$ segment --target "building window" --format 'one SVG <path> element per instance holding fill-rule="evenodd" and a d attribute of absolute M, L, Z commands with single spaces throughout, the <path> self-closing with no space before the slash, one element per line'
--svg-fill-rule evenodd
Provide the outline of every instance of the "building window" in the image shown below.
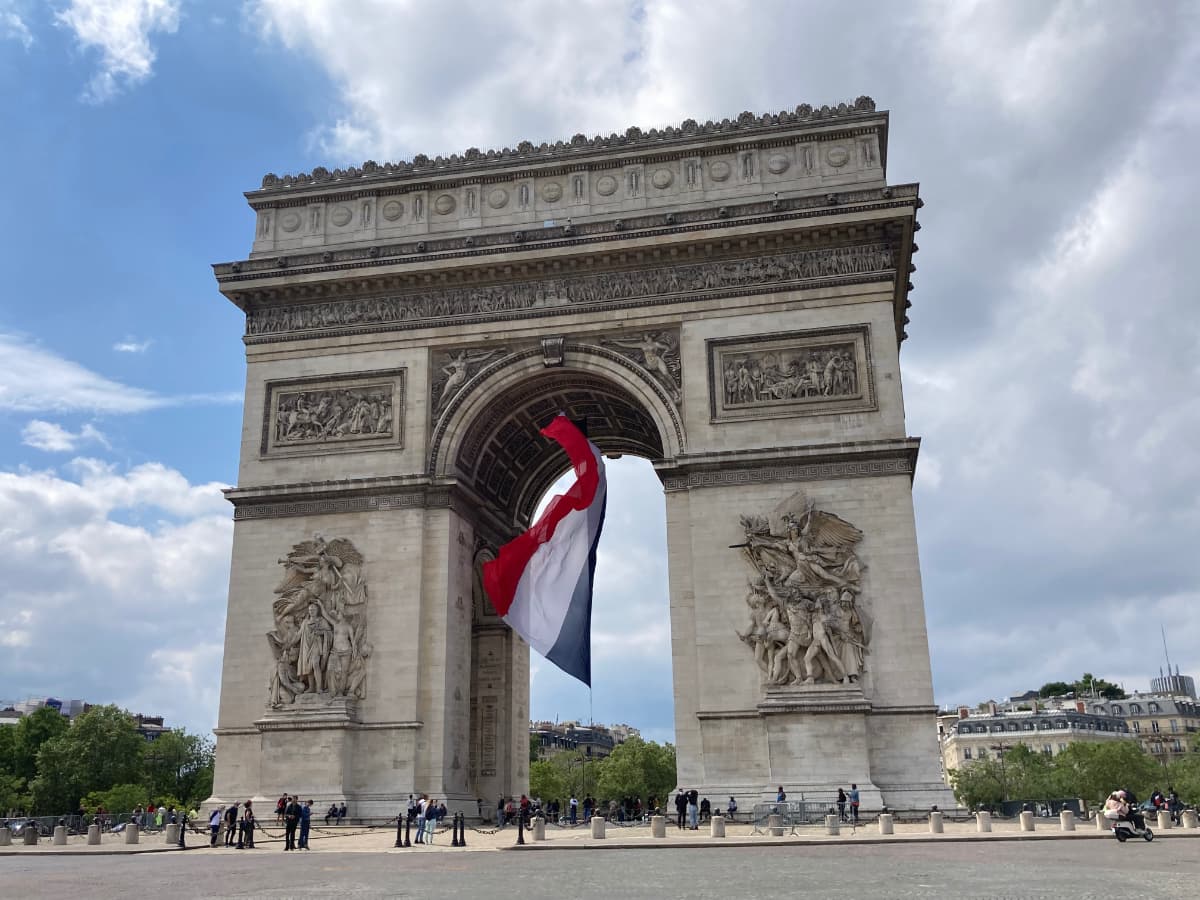
<path fill-rule="evenodd" d="M 963 756 L 963 759 L 968 761 L 972 759 L 972 751 L 970 747 L 965 747 L 962 752 Z"/>
<path fill-rule="evenodd" d="M 1177 753 L 1183 752 L 1183 747 L 1182 743 L 1180 739 L 1175 739 L 1173 742 L 1173 751 Z"/>
<path fill-rule="evenodd" d="M 1024 730 L 1033 730 L 1034 728 L 1033 722 L 1032 724 L 1028 722 L 1023 725 Z"/>
<path fill-rule="evenodd" d="M 1163 746 L 1161 742 L 1157 741 L 1151 744 L 1151 753 L 1156 754 L 1162 754 L 1163 750 Z"/>
<path fill-rule="evenodd" d="M 1171 732 L 1176 733 L 1179 731 L 1178 720 L 1172 718 L 1169 723 Z"/>
<path fill-rule="evenodd" d="M 979 748 L 977 758 L 980 760 L 986 760 L 988 757 L 988 752 L 986 748 Z"/>
<path fill-rule="evenodd" d="M 1009 722 L 1007 728 L 1008 731 L 1013 732 L 1018 731 L 1018 725 L 1014 722 Z"/>
<path fill-rule="evenodd" d="M 1139 715 L 1143 712 L 1140 704 L 1130 704 L 1130 715 Z"/>
<path fill-rule="evenodd" d="M 1042 753 L 1047 756 L 1052 755 L 1052 745 L 1047 743 L 1048 744 L 1043 744 Z"/>
<path fill-rule="evenodd" d="M 1102 706 L 1094 706 L 1093 709 L 1094 713 L 1098 715 L 1105 715 L 1105 708 Z"/>
<path fill-rule="evenodd" d="M 1067 749 L 1067 744 L 1060 742 L 1058 745 L 1058 751 L 1061 753 Z"/>
<path fill-rule="evenodd" d="M 1160 733 L 1160 724 L 1158 720 L 1153 720 L 1151 723 L 1152 732 L 1156 733 Z"/>
<path fill-rule="evenodd" d="M 1148 711 L 1151 713 L 1156 713 L 1160 711 L 1159 703 L 1154 702 L 1150 702 L 1148 705 Z"/>
<path fill-rule="evenodd" d="M 1113 715 L 1118 716 L 1122 716 L 1123 712 L 1122 707 L 1118 705 L 1114 705 L 1112 708 Z"/>
<path fill-rule="evenodd" d="M 1135 720 L 1132 724 L 1134 733 L 1140 733 L 1140 723 Z"/>

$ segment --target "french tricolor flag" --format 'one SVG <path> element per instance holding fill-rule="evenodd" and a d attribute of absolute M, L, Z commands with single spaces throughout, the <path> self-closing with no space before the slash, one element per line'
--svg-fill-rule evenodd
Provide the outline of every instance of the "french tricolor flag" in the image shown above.
<path fill-rule="evenodd" d="M 607 489 L 605 471 L 600 450 L 564 415 L 559 415 L 540 432 L 560 444 L 569 456 L 577 479 L 566 493 L 554 497 L 530 529 L 502 547 L 496 559 L 482 566 L 483 584 L 495 610 L 527 643 L 559 668 L 590 686 L 590 631 L 593 584 L 597 550 L 605 514 Z"/>

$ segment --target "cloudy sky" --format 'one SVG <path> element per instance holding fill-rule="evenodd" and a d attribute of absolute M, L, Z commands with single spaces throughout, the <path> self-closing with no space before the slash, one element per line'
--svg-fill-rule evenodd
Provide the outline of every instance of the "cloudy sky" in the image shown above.
<path fill-rule="evenodd" d="M 215 724 L 231 523 L 219 488 L 235 479 L 244 371 L 239 313 L 217 294 L 208 264 L 246 256 L 254 223 L 240 195 L 268 171 L 295 171 L 541 140 L 842 101 L 867 93 L 892 114 L 888 180 L 921 182 L 925 202 L 909 339 L 902 351 L 910 433 L 924 438 L 915 492 L 937 701 L 974 702 L 1090 671 L 1142 688 L 1161 663 L 1160 625 L 1182 670 L 1200 675 L 1197 444 L 1200 440 L 1200 293 L 1186 267 L 1200 246 L 1196 162 L 1200 128 L 1200 20 L 1195 3 L 1047 3 L 587 2 L 431 3 L 354 0 L 273 0 L 203 3 L 178 0 L 0 0 L 0 164 L 8 189 L 0 232 L 0 559 L 0 699 L 53 695 L 119 703 L 203 731 Z M 661 491 L 647 462 L 624 460 L 612 466 L 610 515 L 596 601 L 594 718 L 629 721 L 660 740 L 673 734 Z M 586 718 L 589 695 L 545 665 L 534 667 L 533 715 Z"/>

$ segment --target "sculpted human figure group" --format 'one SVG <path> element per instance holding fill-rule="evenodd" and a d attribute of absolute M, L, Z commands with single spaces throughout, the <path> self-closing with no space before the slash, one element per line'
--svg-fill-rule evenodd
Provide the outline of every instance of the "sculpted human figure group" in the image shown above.
<path fill-rule="evenodd" d="M 746 599 L 750 614 L 750 627 L 738 635 L 752 650 L 766 684 L 775 686 L 825 683 L 856 684 L 863 674 L 870 636 L 870 622 L 858 605 L 863 567 L 854 551 L 863 533 L 835 515 L 819 510 L 798 493 L 783 504 L 772 521 L 760 516 L 742 516 L 745 542 L 737 546 L 755 571 Z"/>
<path fill-rule="evenodd" d="M 367 589 L 361 573 L 362 557 L 347 539 L 328 541 L 319 536 L 296 545 L 288 556 L 279 560 L 287 574 L 277 590 L 273 608 L 276 627 L 266 635 L 276 663 L 269 685 L 269 705 L 276 710 L 293 704 L 305 694 L 324 700 L 364 698 L 365 666 L 372 649 L 365 639 Z"/>

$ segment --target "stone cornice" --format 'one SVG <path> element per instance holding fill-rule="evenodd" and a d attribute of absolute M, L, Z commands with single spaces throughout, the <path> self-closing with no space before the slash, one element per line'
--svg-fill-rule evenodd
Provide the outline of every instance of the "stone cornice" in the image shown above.
<path fill-rule="evenodd" d="M 794 448 L 770 448 L 682 456 L 655 464 L 666 492 L 755 483 L 821 481 L 848 478 L 904 475 L 913 478 L 920 441 L 911 437 L 906 439 L 853 442 Z"/>
<path fill-rule="evenodd" d="M 622 135 L 589 138 L 579 133 L 569 140 L 537 145 L 525 140 L 515 148 L 482 151 L 474 147 L 450 157 L 418 155 L 411 161 L 381 164 L 368 160 L 359 167 L 330 170 L 319 166 L 310 173 L 278 176 L 271 172 L 263 177 L 261 189 L 245 194 L 252 204 L 275 195 L 310 190 L 351 190 L 402 182 L 410 183 L 446 175 L 469 175 L 484 178 L 502 171 L 546 163 L 575 166 L 605 154 L 663 150 L 705 140 L 757 141 L 771 137 L 783 130 L 807 130 L 830 125 L 850 126 L 869 119 L 883 117 L 885 137 L 887 112 L 876 113 L 874 100 L 862 95 L 853 102 L 815 108 L 808 104 L 798 105 L 794 111 L 757 115 L 745 110 L 735 120 L 709 121 L 702 124 L 688 118 L 680 126 L 646 131 L 632 126 Z"/>
<path fill-rule="evenodd" d="M 297 276 L 352 274 L 358 279 L 364 271 L 392 269 L 398 266 L 428 267 L 431 263 L 470 260 L 486 263 L 490 257 L 523 251 L 574 248 L 676 234 L 699 233 L 732 227 L 845 216 L 849 214 L 896 209 L 899 217 L 920 204 L 918 184 L 904 184 L 885 187 L 834 192 L 824 196 L 803 196 L 653 213 L 546 228 L 529 228 L 441 238 L 431 235 L 382 245 L 286 254 L 212 265 L 221 292 L 244 309 L 247 300 L 282 292 L 284 296 L 297 290 L 292 280 Z M 307 292 L 321 289 L 316 285 L 305 285 Z"/>
<path fill-rule="evenodd" d="M 355 512 L 429 508 L 455 508 L 462 505 L 461 491 L 451 485 L 434 484 L 424 475 L 396 478 L 369 478 L 303 483 L 271 485 L 226 489 L 225 496 L 235 506 L 234 521 Z"/>

